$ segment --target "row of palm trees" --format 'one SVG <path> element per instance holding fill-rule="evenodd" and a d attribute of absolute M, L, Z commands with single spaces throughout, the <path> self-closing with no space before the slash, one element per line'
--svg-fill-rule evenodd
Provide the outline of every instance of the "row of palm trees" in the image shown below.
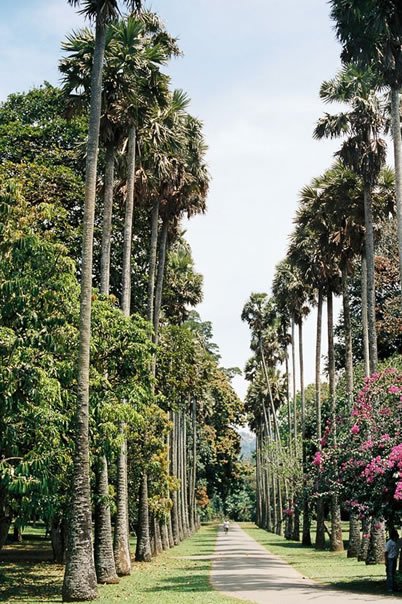
<path fill-rule="evenodd" d="M 327 417 L 331 427 L 332 446 L 336 447 L 339 401 L 335 363 L 333 297 L 342 295 L 345 340 L 343 365 L 345 380 L 345 396 L 350 412 L 355 387 L 352 341 L 352 326 L 350 300 L 350 279 L 360 272 L 362 309 L 361 326 L 365 375 L 375 372 L 378 365 L 375 275 L 375 246 L 381 228 L 398 217 L 399 236 L 401 231 L 401 213 L 400 90 L 402 70 L 400 37 L 402 33 L 399 7 L 392 1 L 382 3 L 332 0 L 332 13 L 343 48 L 344 67 L 336 77 L 322 84 L 320 94 L 325 103 L 340 103 L 348 107 L 337 114 L 325 113 L 314 130 L 315 139 L 342 137 L 342 144 L 336 155 L 336 163 L 322 175 L 313 179 L 301 192 L 286 258 L 277 266 L 272 285 L 272 296 L 253 294 L 244 309 L 243 318 L 251 327 L 254 372 L 249 375 L 251 383 L 247 397 L 248 408 L 257 436 L 257 522 L 270 530 L 272 526 L 272 514 L 285 521 L 285 536 L 299 539 L 300 512 L 303 511 L 302 542 L 310 545 L 311 505 L 307 485 L 311 434 L 306 435 L 306 412 L 303 367 L 303 322 L 310 309 L 316 306 L 317 316 L 314 443 L 317 451 L 321 450 L 324 432 L 322 401 L 328 401 Z M 343 549 L 339 497 L 335 488 L 330 495 L 331 526 L 330 533 L 332 551 Z M 327 304 L 327 326 L 328 344 L 327 359 L 328 393 L 323 393 L 321 374 L 323 302 Z M 315 545 L 319 550 L 325 546 L 324 498 L 319 496 L 316 505 L 317 528 Z M 395 173 L 385 166 L 387 148 L 385 138 L 391 124 L 395 153 Z M 296 393 L 296 327 L 298 331 L 300 390 Z M 274 429 L 280 416 L 286 438 Z M 351 536 L 356 534 L 356 517 L 351 514 Z M 285 379 L 283 385 L 278 370 L 285 366 Z M 284 497 L 288 500 L 284 517 L 281 507 Z M 387 86 L 391 91 L 391 108 L 388 95 L 382 93 Z M 379 532 L 373 531 L 372 540 L 381 539 Z M 299 473 L 290 469 L 298 460 Z M 286 413 L 277 409 L 286 402 Z M 291 364 L 288 358 L 289 341 L 291 345 Z M 279 392 L 276 400 L 272 393 L 275 389 Z M 282 531 L 277 521 L 273 528 Z M 285 445 L 288 454 L 280 453 Z M 402 249 L 399 238 L 400 259 Z"/>
<path fill-rule="evenodd" d="M 120 6 L 116 0 L 69 1 L 70 5 L 81 6 L 81 10 L 94 24 L 94 29 L 86 28 L 69 36 L 63 46 L 66 55 L 60 65 L 72 111 L 88 111 L 89 119 L 86 161 L 82 259 L 81 264 L 80 342 L 78 364 L 78 391 L 74 466 L 67 554 L 62 597 L 66 601 L 95 599 L 97 582 L 116 582 L 118 575 L 129 575 L 131 567 L 129 541 L 127 443 L 125 423 L 120 423 L 121 445 L 117 463 L 117 508 L 113 543 L 108 498 L 109 487 L 107 459 L 105 453 L 97 465 L 96 493 L 95 558 L 92 543 L 92 531 L 88 420 L 89 412 L 89 387 L 94 226 L 99 220 L 96 210 L 98 181 L 103 181 L 103 202 L 100 285 L 101 293 L 107 295 L 111 292 L 112 227 L 116 189 L 122 190 L 125 204 L 122 239 L 121 281 L 112 291 L 120 298 L 122 313 L 127 317 L 131 314 L 134 288 L 131 282 L 134 205 L 139 204 L 151 209 L 151 238 L 149 248 L 147 319 L 153 326 L 152 340 L 157 344 L 168 241 L 177 233 L 181 217 L 203 212 L 208 188 L 208 175 L 204 158 L 206 149 L 200 122 L 186 111 L 190 99 L 181 91 L 170 91 L 168 77 L 160 70 L 170 58 L 179 54 L 176 40 L 170 36 L 157 16 L 142 9 L 140 2 L 127 0 Z M 187 491 L 185 419 L 176 413 L 172 419 L 174 427 L 170 453 L 173 472 L 182 483 L 181 495 L 174 495 L 171 521 L 161 526 L 149 513 L 148 502 L 149 477 L 144 466 L 140 479 L 139 512 L 136 558 L 147 562 L 160 543 L 168 546 L 177 542 L 196 527 L 194 469 L 189 501 L 185 499 Z M 122 18 L 120 12 L 125 4 L 130 16 Z M 156 359 L 149 371 L 155 376 Z M 99 170 L 99 165 L 104 166 L 103 175 Z"/>

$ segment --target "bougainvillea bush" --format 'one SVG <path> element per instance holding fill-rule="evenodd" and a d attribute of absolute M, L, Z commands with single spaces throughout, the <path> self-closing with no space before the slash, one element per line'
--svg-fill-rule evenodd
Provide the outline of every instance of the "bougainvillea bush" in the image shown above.
<path fill-rule="evenodd" d="M 320 473 L 321 484 L 324 480 L 328 490 L 336 489 L 342 494 L 342 498 L 349 508 L 358 512 L 361 517 L 366 516 L 383 517 L 390 523 L 400 524 L 402 516 L 402 371 L 389 368 L 365 378 L 364 385 L 358 393 L 349 417 L 338 418 L 336 447 L 329 428 L 322 442 L 322 450 L 317 452 L 312 461 L 315 471 Z"/>

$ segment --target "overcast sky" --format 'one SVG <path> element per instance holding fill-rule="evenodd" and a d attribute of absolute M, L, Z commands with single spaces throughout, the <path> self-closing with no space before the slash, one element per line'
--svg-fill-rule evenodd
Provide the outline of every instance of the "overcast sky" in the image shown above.
<path fill-rule="evenodd" d="M 170 32 L 178 36 L 185 57 L 174 61 L 170 69 L 175 87 L 186 89 L 192 99 L 191 111 L 204 121 L 209 150 L 208 161 L 213 180 L 206 215 L 192 219 L 187 228 L 197 267 L 204 276 L 204 301 L 199 310 L 204 319 L 213 321 L 215 340 L 220 347 L 223 365 L 243 367 L 250 354 L 248 329 L 240 320 L 241 309 L 252 291 L 269 291 L 275 266 L 285 253 L 299 189 L 331 165 L 338 142 L 314 142 L 311 135 L 316 120 L 325 109 L 318 97 L 320 83 L 335 74 L 339 67 L 339 50 L 329 17 L 329 6 L 324 0 L 154 0 L 149 5 L 161 14 Z M 44 81 L 58 82 L 57 61 L 60 56 L 60 42 L 68 31 L 81 25 L 82 20 L 64 0 L 2 0 L 0 32 L 0 101 L 12 92 L 25 90 Z M 306 330 L 306 382 L 313 381 L 314 320 L 309 319 Z M 243 378 L 237 378 L 236 388 L 242 396 L 246 387 Z"/>

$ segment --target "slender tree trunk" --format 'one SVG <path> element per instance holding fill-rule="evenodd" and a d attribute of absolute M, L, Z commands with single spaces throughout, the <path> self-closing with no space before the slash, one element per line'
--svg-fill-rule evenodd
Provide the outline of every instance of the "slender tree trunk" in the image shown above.
<path fill-rule="evenodd" d="M 293 406 L 293 432 L 295 447 L 294 449 L 296 458 L 297 458 L 297 411 L 296 388 L 296 365 L 295 342 L 295 322 L 292 317 L 291 327 L 291 331 L 292 347 L 291 345 L 292 353 L 292 384 Z"/>
<path fill-rule="evenodd" d="M 164 519 L 160 521 L 160 531 L 161 537 L 162 547 L 164 551 L 170 549 L 168 525 L 166 518 L 164 518 Z"/>
<path fill-rule="evenodd" d="M 323 299 L 322 290 L 318 291 L 317 316 L 316 346 L 315 359 L 315 392 L 316 414 L 316 427 L 318 446 L 320 452 L 322 448 L 321 441 L 322 437 L 321 418 L 321 356 L 322 334 L 322 321 Z M 325 549 L 325 521 L 324 514 L 325 508 L 323 498 L 319 497 L 317 500 L 316 512 L 317 516 L 317 524 L 315 546 L 316 549 L 321 550 Z M 318 492 L 320 489 L 320 484 L 318 484 Z M 319 476 L 318 481 L 321 481 Z"/>
<path fill-rule="evenodd" d="M 65 564 L 66 556 L 66 523 L 65 518 L 53 518 L 51 522 L 50 531 L 50 535 L 53 554 L 53 561 L 57 564 Z"/>
<path fill-rule="evenodd" d="M 106 150 L 105 165 L 104 190 L 104 198 L 103 219 L 102 232 L 101 255 L 101 265 L 100 290 L 102 294 L 109 295 L 110 281 L 110 268 L 111 246 L 112 221 L 113 205 L 114 177 L 114 167 L 115 153 L 114 142 L 107 144 Z"/>
<path fill-rule="evenodd" d="M 158 335 L 160 318 L 160 314 L 162 303 L 162 298 L 164 278 L 166 259 L 168 232 L 168 222 L 166 218 L 163 222 L 160 237 L 159 253 L 157 278 L 155 296 L 154 323 L 155 343 L 158 343 Z"/>
<path fill-rule="evenodd" d="M 281 536 L 283 532 L 282 526 L 283 510 L 282 488 L 280 476 L 278 474 L 277 478 L 277 482 L 278 502 L 278 522 L 277 527 L 276 534 Z"/>
<path fill-rule="evenodd" d="M 178 545 L 180 541 L 179 519 L 178 514 L 178 494 L 177 490 L 172 492 L 172 509 L 171 513 L 172 525 L 172 530 L 174 545 Z M 172 412 L 173 428 L 172 442 L 171 451 L 171 467 L 172 475 L 175 479 L 178 477 L 177 466 L 177 416 L 176 412 Z"/>
<path fill-rule="evenodd" d="M 148 495 L 148 477 L 146 472 L 143 473 L 140 484 L 138 520 L 138 527 L 136 551 L 135 557 L 136 561 L 149 562 L 152 556 L 151 553 L 149 516 Z"/>
<path fill-rule="evenodd" d="M 129 131 L 127 163 L 127 189 L 125 215 L 124 224 L 123 247 L 122 280 L 122 297 L 121 304 L 123 312 L 126 316 L 130 316 L 131 298 L 131 261 L 132 239 L 133 224 L 134 202 L 134 198 L 136 161 L 135 157 L 136 153 L 136 131 L 133 125 Z"/>
<path fill-rule="evenodd" d="M 191 529 L 193 533 L 196 528 L 196 493 L 197 471 L 197 403 L 195 397 L 193 397 L 191 411 L 192 409 L 192 453 L 191 486 L 191 492 L 190 496 L 191 506 Z"/>
<path fill-rule="evenodd" d="M 327 315 L 328 323 L 328 354 L 329 376 L 329 388 L 330 392 L 332 424 L 331 428 L 332 432 L 333 444 L 336 450 L 337 442 L 337 417 L 336 394 L 335 369 L 334 339 L 333 326 L 334 322 L 333 309 L 333 294 L 330 288 L 328 288 L 327 299 L 327 307 L 328 311 Z M 341 518 L 339 499 L 337 493 L 332 493 L 331 498 L 331 551 L 343 551 L 343 544 Z"/>
<path fill-rule="evenodd" d="M 121 305 L 123 313 L 126 317 L 130 317 L 131 299 L 131 262 L 132 232 L 134 201 L 136 132 L 134 127 L 131 127 L 129 133 L 127 165 L 127 190 L 123 242 L 122 289 Z M 130 574 L 131 566 L 129 549 L 128 516 L 127 471 L 127 442 L 124 436 L 119 452 L 118 461 L 117 506 L 117 514 L 115 528 L 114 550 L 117 574 L 121 575 Z M 140 502 L 139 507 L 148 509 L 148 502 Z M 147 494 L 147 488 L 140 490 L 140 496 Z M 124 424 L 120 428 L 124 434 Z M 149 528 L 144 534 L 149 536 Z"/>
<path fill-rule="evenodd" d="M 78 367 L 75 445 L 69 526 L 68 547 L 62 594 L 64 601 L 94 600 L 97 594 L 96 577 L 92 539 L 92 523 L 89 466 L 89 434 L 88 429 L 89 407 L 89 378 L 92 292 L 93 242 L 97 176 L 97 168 L 100 122 L 101 111 L 102 75 L 105 45 L 106 27 L 99 8 L 96 19 L 95 45 L 91 79 L 91 93 L 87 148 L 82 250 Z"/>
<path fill-rule="evenodd" d="M 400 110 L 400 92 L 399 87 L 391 88 L 391 105 L 392 127 L 392 134 L 394 150 L 395 176 L 396 203 L 397 209 L 398 229 L 399 264 L 401 289 L 402 292 L 402 146 L 401 133 Z"/>
<path fill-rule="evenodd" d="M 108 469 L 106 456 L 102 456 L 99 460 L 96 470 L 97 486 L 97 496 L 95 504 L 95 566 L 98 583 L 108 584 L 115 583 L 119 581 L 116 571 L 113 549 L 112 532 L 110 510 L 108 486 Z"/>
<path fill-rule="evenodd" d="M 366 565 L 371 565 L 384 563 L 384 548 L 385 544 L 384 531 L 384 523 L 382 519 L 376 518 L 372 518 L 371 526 L 369 543 L 366 561 Z"/>
<path fill-rule="evenodd" d="M 360 547 L 358 555 L 358 561 L 366 561 L 369 546 L 370 536 L 370 526 L 371 522 L 370 518 L 364 518 L 362 521 L 362 536 L 360 544 Z"/>
<path fill-rule="evenodd" d="M 256 523 L 258 527 L 262 528 L 261 499 L 261 492 L 260 461 L 260 438 L 258 429 L 256 429 L 256 453 L 255 451 L 256 459 L 256 464 L 255 468 L 256 476 Z"/>
<path fill-rule="evenodd" d="M 367 265 L 367 290 L 368 312 L 369 351 L 370 359 L 370 372 L 373 373 L 377 370 L 377 346 L 376 323 L 375 277 L 374 235 L 373 228 L 372 203 L 371 190 L 370 186 L 365 183 L 364 190 L 364 200 L 365 222 L 366 233 L 365 238 L 365 253 Z"/>
<path fill-rule="evenodd" d="M 363 253 L 362 257 L 361 268 L 361 289 L 362 311 L 362 327 L 364 368 L 365 368 L 365 375 L 366 377 L 370 375 L 370 360 L 369 341 L 368 318 L 368 309 L 367 286 L 367 265 L 365 256 Z"/>
<path fill-rule="evenodd" d="M 347 395 L 350 408 L 351 408 L 353 401 L 353 361 L 352 338 L 351 316 L 350 307 L 350 301 L 348 285 L 348 275 L 346 265 L 342 269 L 342 287 L 343 309 L 344 320 L 345 340 L 345 365 L 346 381 Z"/>
<path fill-rule="evenodd" d="M 158 232 L 159 210 L 159 198 L 156 198 L 153 203 L 152 207 L 151 222 L 151 238 L 149 256 L 148 294 L 147 313 L 148 321 L 152 322 L 154 314 L 154 305 L 155 283 L 156 271 L 157 249 Z"/>
<path fill-rule="evenodd" d="M 117 511 L 115 523 L 114 542 L 114 553 L 117 575 L 122 576 L 130 575 L 131 570 L 131 565 L 128 530 L 128 492 L 127 469 L 127 441 L 123 431 L 123 425 L 121 429 L 123 441 L 119 453 L 117 463 L 117 480 L 116 499 Z"/>
<path fill-rule="evenodd" d="M 305 402 L 304 379 L 304 365 L 303 342 L 303 325 L 301 319 L 298 324 L 299 332 L 299 358 L 300 380 L 301 412 L 301 425 L 302 447 L 302 458 L 303 480 L 303 519 L 302 540 L 302 544 L 309 546 L 311 545 L 311 536 L 310 532 L 311 526 L 310 514 L 307 487 L 306 464 L 306 454 L 305 431 Z"/>
<path fill-rule="evenodd" d="M 360 522 L 357 513 L 351 510 L 350 514 L 349 529 L 349 544 L 347 552 L 347 558 L 357 557 L 359 553 L 360 549 L 361 542 L 360 533 Z"/>

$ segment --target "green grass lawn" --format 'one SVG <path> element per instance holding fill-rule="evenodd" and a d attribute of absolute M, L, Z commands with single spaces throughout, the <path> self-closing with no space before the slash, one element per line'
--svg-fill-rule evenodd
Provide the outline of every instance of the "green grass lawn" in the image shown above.
<path fill-rule="evenodd" d="M 274 554 L 278 556 L 293 566 L 303 575 L 323 584 L 327 584 L 334 588 L 353 591 L 378 594 L 385 594 L 385 569 L 383 564 L 368 566 L 363 562 L 359 562 L 354 558 L 349 560 L 346 556 L 346 552 L 338 553 L 327 551 L 320 552 L 308 547 L 304 547 L 299 543 L 288 541 L 283 538 L 258 528 L 251 523 L 242 523 L 242 527 L 248 534 Z"/>
<path fill-rule="evenodd" d="M 211 566 L 210 557 L 214 550 L 217 529 L 214 525 L 202 526 L 198 533 L 175 548 L 162 554 L 147 565 L 134 563 L 131 577 L 121 578 L 119 585 L 109 586 L 99 586 L 99 597 L 97 601 L 101 604 L 109 604 L 117 602 L 128 602 L 136 604 L 239 604 L 239 600 L 224 596 L 213 590 L 209 582 L 209 573 Z M 24 544 L 8 546 L 0 554 L 0 601 L 24 603 L 48 602 L 57 603 L 62 602 L 60 597 L 63 573 L 63 567 L 48 562 L 51 556 L 48 542 L 40 534 L 24 536 Z"/>

